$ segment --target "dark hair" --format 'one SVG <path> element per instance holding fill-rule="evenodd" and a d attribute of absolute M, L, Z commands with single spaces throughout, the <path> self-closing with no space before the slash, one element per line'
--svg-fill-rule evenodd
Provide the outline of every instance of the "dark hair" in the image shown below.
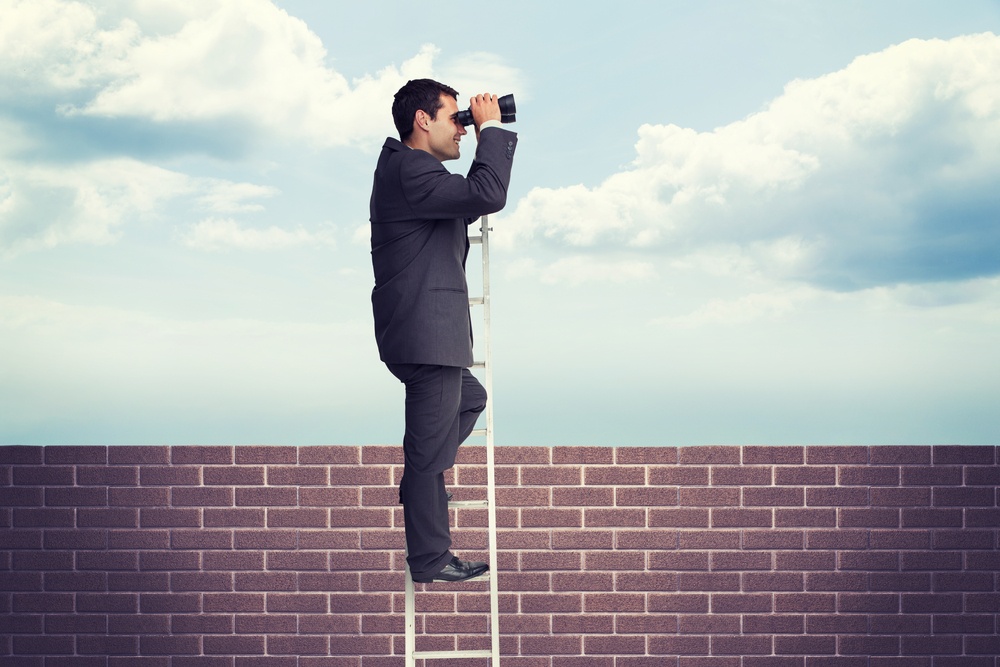
<path fill-rule="evenodd" d="M 392 107 L 393 120 L 401 140 L 405 141 L 412 133 L 415 114 L 417 110 L 424 110 L 432 119 L 436 119 L 436 113 L 443 105 L 440 99 L 441 94 L 448 94 L 457 100 L 458 94 L 453 88 L 430 79 L 417 79 L 408 81 L 395 95 Z"/>

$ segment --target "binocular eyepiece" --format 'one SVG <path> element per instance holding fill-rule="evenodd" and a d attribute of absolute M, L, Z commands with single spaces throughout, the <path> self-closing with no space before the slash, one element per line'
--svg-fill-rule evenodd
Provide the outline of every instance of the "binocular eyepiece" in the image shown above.
<path fill-rule="evenodd" d="M 508 94 L 498 98 L 498 102 L 501 110 L 501 123 L 510 123 L 516 121 L 516 107 L 513 94 Z M 471 108 L 457 113 L 456 119 L 461 125 L 466 126 L 474 123 Z"/>

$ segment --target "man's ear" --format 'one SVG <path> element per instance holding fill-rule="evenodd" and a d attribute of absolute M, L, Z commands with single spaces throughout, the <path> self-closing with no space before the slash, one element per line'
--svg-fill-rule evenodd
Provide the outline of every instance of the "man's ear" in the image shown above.
<path fill-rule="evenodd" d="M 424 110 L 418 109 L 415 114 L 414 121 L 414 129 L 427 130 L 430 120 L 430 116 Z"/>

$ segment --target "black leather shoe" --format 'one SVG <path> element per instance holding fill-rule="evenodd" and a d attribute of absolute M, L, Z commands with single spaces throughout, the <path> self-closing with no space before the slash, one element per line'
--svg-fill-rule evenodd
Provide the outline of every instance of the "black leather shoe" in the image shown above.
<path fill-rule="evenodd" d="M 462 561 L 457 557 L 453 557 L 453 559 L 439 572 L 431 579 L 413 580 L 417 583 L 448 582 L 455 582 L 462 581 L 483 575 L 489 570 L 488 564 L 483 562 L 469 561 Z"/>

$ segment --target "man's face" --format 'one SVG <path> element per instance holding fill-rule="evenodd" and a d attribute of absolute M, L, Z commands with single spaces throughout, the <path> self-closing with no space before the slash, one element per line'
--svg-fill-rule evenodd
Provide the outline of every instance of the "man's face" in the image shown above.
<path fill-rule="evenodd" d="M 459 158 L 460 154 L 459 144 L 461 137 L 467 134 L 467 130 L 455 120 L 458 110 L 457 101 L 448 94 L 442 94 L 440 98 L 443 105 L 437 112 L 435 120 L 429 120 L 429 152 L 440 161 L 450 160 Z"/>

